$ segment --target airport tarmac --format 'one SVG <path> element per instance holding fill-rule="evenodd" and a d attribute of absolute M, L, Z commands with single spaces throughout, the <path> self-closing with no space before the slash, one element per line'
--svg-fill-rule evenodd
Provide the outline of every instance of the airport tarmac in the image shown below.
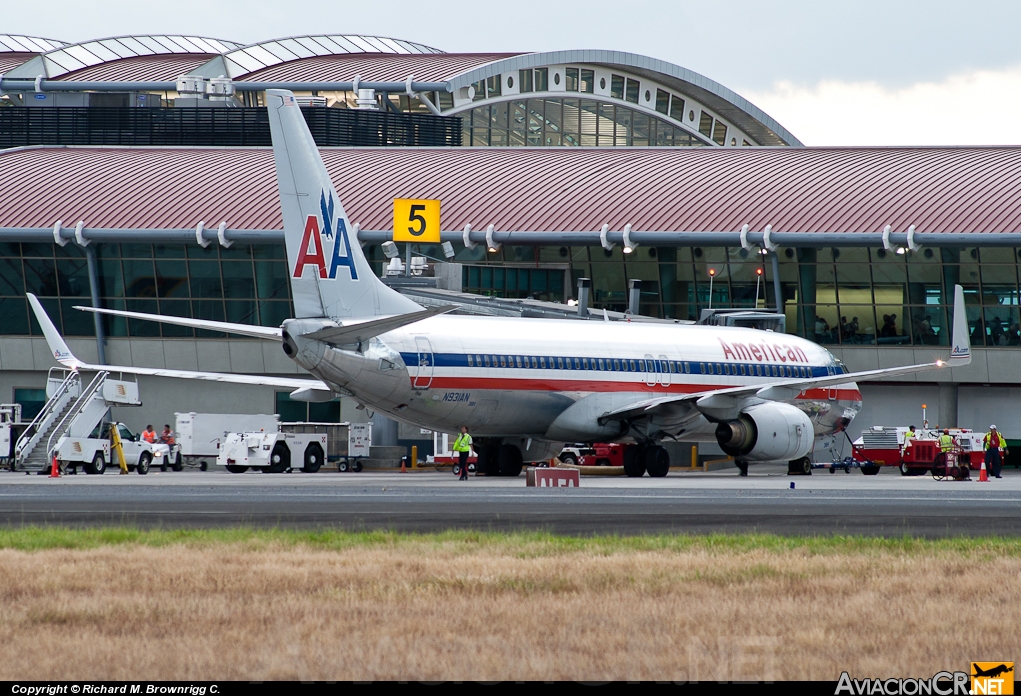
<path fill-rule="evenodd" d="M 731 470 L 707 473 L 672 473 L 666 478 L 583 477 L 580 489 L 527 489 L 524 475 L 515 479 L 478 477 L 462 483 L 448 472 L 424 471 L 400 473 L 231 474 L 221 471 L 152 472 L 148 475 L 67 476 L 57 480 L 22 473 L 0 472 L 0 525 L 47 524 L 70 525 L 135 524 L 147 527 L 207 527 L 236 525 L 395 530 L 428 532 L 448 529 L 545 530 L 567 534 L 688 532 L 767 532 L 797 535 L 843 533 L 890 536 L 1021 535 L 1021 472 L 1011 470 L 990 483 L 937 481 L 928 476 L 902 477 L 893 469 L 874 477 L 817 470 L 812 476 L 787 476 L 784 467 L 758 466 L 744 479 Z"/>

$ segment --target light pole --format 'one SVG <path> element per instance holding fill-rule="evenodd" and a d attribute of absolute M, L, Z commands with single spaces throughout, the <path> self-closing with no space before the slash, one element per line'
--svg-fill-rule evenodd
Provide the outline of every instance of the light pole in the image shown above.
<path fill-rule="evenodd" d="M 758 301 L 759 297 L 759 290 L 760 282 L 762 279 L 763 273 L 763 269 L 760 267 L 756 269 L 756 277 L 757 275 L 756 284 L 756 292 L 755 297 L 754 308 L 757 310 Z"/>
<path fill-rule="evenodd" d="M 711 268 L 709 269 L 710 283 L 710 287 L 708 309 L 712 309 L 712 305 L 713 280 L 715 275 L 715 269 Z"/>

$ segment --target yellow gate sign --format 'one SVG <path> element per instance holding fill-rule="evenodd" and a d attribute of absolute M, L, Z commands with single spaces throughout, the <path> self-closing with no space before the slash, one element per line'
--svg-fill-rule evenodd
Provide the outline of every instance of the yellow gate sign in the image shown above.
<path fill-rule="evenodd" d="M 394 214 L 393 241 L 433 243 L 440 243 L 440 200 L 394 199 Z"/>

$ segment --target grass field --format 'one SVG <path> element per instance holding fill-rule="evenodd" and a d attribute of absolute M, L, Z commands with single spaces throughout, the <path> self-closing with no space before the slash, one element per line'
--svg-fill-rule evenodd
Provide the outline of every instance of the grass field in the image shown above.
<path fill-rule="evenodd" d="M 540 534 L 450 533 L 431 535 L 235 530 L 193 531 L 26 529 L 0 530 L 0 641 L 8 648 L 0 665 L 0 679 L 295 679 L 418 680 L 587 679 L 728 680 L 835 679 L 843 669 L 858 677 L 929 676 L 941 669 L 966 669 L 970 660 L 1014 660 L 1021 656 L 1018 626 L 1021 621 L 1021 541 L 1004 539 L 894 540 L 846 537 L 676 536 L 571 538 Z"/>

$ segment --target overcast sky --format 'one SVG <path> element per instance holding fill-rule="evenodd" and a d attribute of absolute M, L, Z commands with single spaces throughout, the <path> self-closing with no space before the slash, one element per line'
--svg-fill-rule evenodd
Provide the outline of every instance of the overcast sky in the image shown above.
<path fill-rule="evenodd" d="M 1017 34 L 1021 21 L 1021 3 L 991 0 L 906 2 L 869 0 L 842 3 L 800 0 L 708 2 L 639 0 L 578 2 L 562 0 L 494 2 L 386 0 L 354 3 L 320 0 L 247 0 L 243 2 L 184 0 L 161 4 L 127 0 L 50 0 L 42 6 L 14 1 L 5 6 L 0 32 L 32 35 L 71 41 L 138 33 L 185 33 L 249 42 L 290 35 L 320 33 L 365 33 L 408 39 L 449 51 L 536 51 L 578 48 L 618 49 L 652 56 L 698 71 L 751 99 L 808 145 L 1011 144 L 1021 143 L 1021 54 Z"/>

